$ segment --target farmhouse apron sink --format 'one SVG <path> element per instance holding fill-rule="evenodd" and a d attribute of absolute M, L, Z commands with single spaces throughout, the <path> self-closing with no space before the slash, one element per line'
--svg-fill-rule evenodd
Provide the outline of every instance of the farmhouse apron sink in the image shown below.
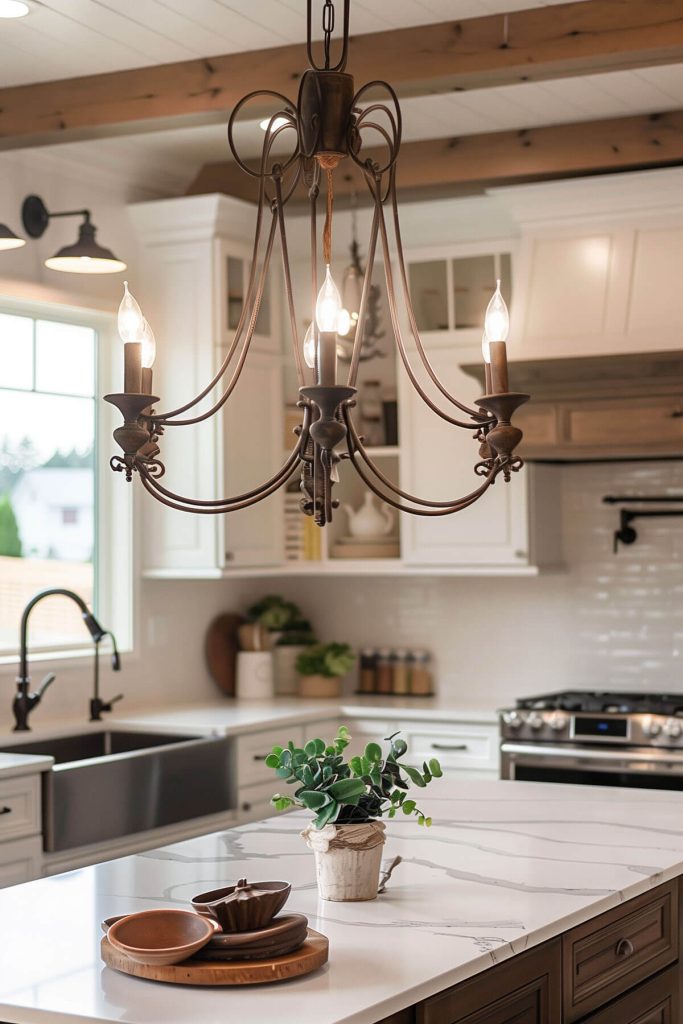
<path fill-rule="evenodd" d="M 44 850 L 56 852 L 101 842 L 207 815 L 225 812 L 234 806 L 231 741 L 226 737 L 174 735 L 111 729 L 8 744 L 3 752 L 49 755 L 55 758 L 53 769 L 43 773 L 43 822 Z"/>

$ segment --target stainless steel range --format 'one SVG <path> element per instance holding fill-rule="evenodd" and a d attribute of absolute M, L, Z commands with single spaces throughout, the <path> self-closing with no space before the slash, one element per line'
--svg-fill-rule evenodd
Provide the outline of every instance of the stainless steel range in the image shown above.
<path fill-rule="evenodd" d="M 676 790 L 683 790 L 683 694 L 646 694 L 626 692 L 563 691 L 519 700 L 514 708 L 500 711 L 501 741 L 501 778 L 508 779 Z"/>

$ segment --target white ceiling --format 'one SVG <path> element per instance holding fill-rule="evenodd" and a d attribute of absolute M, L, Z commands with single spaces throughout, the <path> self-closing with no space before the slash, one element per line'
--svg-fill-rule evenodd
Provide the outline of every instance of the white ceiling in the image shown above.
<path fill-rule="evenodd" d="M 114 71 L 305 41 L 306 0 L 39 0 L 29 0 L 33 10 L 26 18 L 0 22 L 0 87 Z M 356 34 L 527 8 L 551 6 L 564 0 L 380 0 L 352 0 L 351 27 Z"/>

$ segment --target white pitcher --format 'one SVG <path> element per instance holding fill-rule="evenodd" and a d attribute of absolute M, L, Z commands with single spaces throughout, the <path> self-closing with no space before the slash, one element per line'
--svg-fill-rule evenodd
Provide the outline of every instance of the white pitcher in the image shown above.
<path fill-rule="evenodd" d="M 394 515 L 392 510 L 383 503 L 378 509 L 373 501 L 373 494 L 368 490 L 365 494 L 363 504 L 357 511 L 347 504 L 344 509 L 349 521 L 349 530 L 352 537 L 369 540 L 383 537 L 389 535 L 394 525 Z"/>

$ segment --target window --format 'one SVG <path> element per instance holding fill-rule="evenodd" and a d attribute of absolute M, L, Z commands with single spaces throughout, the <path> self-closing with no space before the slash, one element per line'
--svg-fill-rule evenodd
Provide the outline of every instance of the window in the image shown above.
<path fill-rule="evenodd" d="M 0 654 L 17 651 L 20 614 L 33 593 L 49 587 L 62 587 L 76 591 L 91 607 L 97 605 L 96 508 L 96 384 L 98 331 L 92 326 L 0 311 Z M 83 644 L 87 639 L 77 608 L 68 600 L 53 599 L 36 608 L 31 620 L 31 647 L 48 648 Z"/>

